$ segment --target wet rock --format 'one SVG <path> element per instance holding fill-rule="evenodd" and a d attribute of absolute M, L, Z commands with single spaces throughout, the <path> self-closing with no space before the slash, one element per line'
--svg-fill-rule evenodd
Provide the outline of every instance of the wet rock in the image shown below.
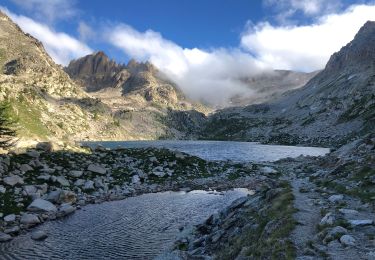
<path fill-rule="evenodd" d="M 23 184 L 24 182 L 23 178 L 20 177 L 16 175 L 12 175 L 14 176 L 9 176 L 4 178 L 3 181 L 6 184 L 13 187 L 14 186 L 17 184 Z"/>
<path fill-rule="evenodd" d="M 59 209 L 58 215 L 61 216 L 65 216 L 70 214 L 74 212 L 75 212 L 76 208 L 72 206 L 73 205 L 66 203 L 68 204 L 62 204 L 60 208 Z"/>
<path fill-rule="evenodd" d="M 37 199 L 33 201 L 27 208 L 28 211 L 37 212 L 57 212 L 57 209 L 55 205 L 54 206 L 51 202 L 41 199 Z"/>
<path fill-rule="evenodd" d="M 98 165 L 94 164 L 90 164 L 87 169 L 87 170 L 95 173 L 102 174 L 102 175 L 106 174 L 107 170 L 104 168 Z"/>
<path fill-rule="evenodd" d="M 340 240 L 341 244 L 345 245 L 346 246 L 354 246 L 356 242 L 356 241 L 352 236 L 348 235 L 344 235 L 342 236 L 341 236 Z"/>
<path fill-rule="evenodd" d="M 340 194 L 341 195 L 333 195 L 328 198 L 329 201 L 333 203 L 338 203 L 342 201 L 344 197 L 344 196 Z"/>
<path fill-rule="evenodd" d="M 43 240 L 47 238 L 48 236 L 46 232 L 42 231 L 34 231 L 33 233 L 32 231 L 31 238 L 34 240 Z"/>
<path fill-rule="evenodd" d="M 21 215 L 20 223 L 26 225 L 35 225 L 40 223 L 40 221 L 37 215 L 31 214 L 26 214 L 28 213 Z"/>
<path fill-rule="evenodd" d="M 0 233 L 0 242 L 4 242 L 12 240 L 12 237 L 8 234 L 1 232 Z"/>

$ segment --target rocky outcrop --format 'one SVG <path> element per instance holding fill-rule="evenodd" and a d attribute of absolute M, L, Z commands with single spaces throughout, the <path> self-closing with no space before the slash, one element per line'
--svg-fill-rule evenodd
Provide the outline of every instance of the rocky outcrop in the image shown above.
<path fill-rule="evenodd" d="M 118 64 L 114 61 L 109 59 L 107 55 L 104 52 L 100 51 L 93 54 L 71 61 L 69 65 L 64 69 L 69 75 L 72 79 L 77 80 L 80 84 L 84 86 L 87 91 L 96 91 L 104 88 L 113 87 L 121 87 L 130 75 L 126 70 L 124 65 Z"/>

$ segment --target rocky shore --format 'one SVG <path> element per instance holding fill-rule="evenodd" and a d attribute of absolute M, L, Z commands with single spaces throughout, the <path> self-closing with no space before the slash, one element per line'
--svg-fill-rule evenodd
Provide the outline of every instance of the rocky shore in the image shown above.
<path fill-rule="evenodd" d="M 88 149 L 80 152 L 66 151 L 54 151 L 50 143 L 41 143 L 34 149 L 0 156 L 0 242 L 8 241 L 18 234 L 29 231 L 35 225 L 71 214 L 76 210 L 87 204 L 121 199 L 141 194 L 172 190 L 182 190 L 187 191 L 195 189 L 210 190 L 208 189 L 224 190 L 236 187 L 241 187 L 255 189 L 269 177 L 266 176 L 276 174 L 265 166 L 248 163 L 242 164 L 227 162 L 209 162 L 193 156 L 164 149 L 122 149 L 108 150 L 100 147 L 93 151 Z M 48 234 L 31 233 L 33 239 L 44 239 Z"/>
<path fill-rule="evenodd" d="M 180 238 L 176 243 L 174 250 L 163 255 L 160 259 L 296 259 L 302 260 L 327 259 L 375 259 L 375 135 L 371 134 L 353 142 L 324 157 L 313 158 L 307 157 L 280 160 L 271 166 L 281 174 L 279 178 L 267 179 L 263 184 L 263 188 L 253 195 L 236 201 L 228 208 L 210 217 L 202 224 L 197 226 L 187 235 Z"/>

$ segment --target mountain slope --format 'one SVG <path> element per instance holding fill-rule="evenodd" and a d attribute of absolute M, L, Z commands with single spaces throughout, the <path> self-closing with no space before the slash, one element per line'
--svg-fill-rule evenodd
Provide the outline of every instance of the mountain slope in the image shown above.
<path fill-rule="evenodd" d="M 124 106 L 122 98 L 116 106 L 116 99 L 105 98 L 108 93 L 102 93 L 97 96 L 88 94 L 65 73 L 62 67 L 54 63 L 38 40 L 25 33 L 4 14 L 0 12 L 0 101 L 10 102 L 13 116 L 18 120 L 18 137 L 22 140 L 46 140 L 50 139 L 70 141 L 83 140 L 117 140 L 140 139 L 156 139 L 167 136 L 173 138 L 184 138 L 187 134 L 174 128 L 170 122 L 173 113 L 166 106 L 162 109 L 155 104 L 151 106 L 142 98 L 138 98 L 142 104 L 134 111 L 134 104 L 139 103 L 137 99 Z M 106 73 L 115 69 L 121 70 L 121 66 L 110 62 L 108 66 L 102 66 L 108 62 L 95 61 L 96 67 L 81 67 L 81 73 L 95 72 L 104 75 L 102 80 L 112 86 Z M 193 117 L 204 118 L 204 114 L 191 113 Z M 116 97 L 120 97 L 123 95 L 121 90 Z M 180 112 L 189 115 L 189 111 Z M 192 119 L 191 123 L 200 122 Z M 103 94 L 103 101 L 100 99 Z M 186 110 L 190 110 L 188 106 Z"/>
<path fill-rule="evenodd" d="M 332 55 L 325 69 L 319 73 L 302 88 L 295 90 L 284 95 L 273 102 L 241 108 L 236 108 L 223 110 L 212 116 L 203 134 L 203 138 L 216 139 L 226 139 L 259 141 L 276 143 L 325 145 L 337 146 L 373 130 L 375 119 L 375 22 L 367 22 L 360 30 L 352 41 L 338 52 Z"/>

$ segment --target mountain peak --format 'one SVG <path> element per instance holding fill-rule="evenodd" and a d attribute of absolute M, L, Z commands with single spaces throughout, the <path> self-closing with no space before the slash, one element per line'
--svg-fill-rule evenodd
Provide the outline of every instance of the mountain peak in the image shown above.
<path fill-rule="evenodd" d="M 367 21 L 361 28 L 356 35 L 352 41 L 345 46 L 338 52 L 334 53 L 331 57 L 326 66 L 326 71 L 330 71 L 334 70 L 336 71 L 344 69 L 356 70 L 375 65 L 375 21 Z"/>

